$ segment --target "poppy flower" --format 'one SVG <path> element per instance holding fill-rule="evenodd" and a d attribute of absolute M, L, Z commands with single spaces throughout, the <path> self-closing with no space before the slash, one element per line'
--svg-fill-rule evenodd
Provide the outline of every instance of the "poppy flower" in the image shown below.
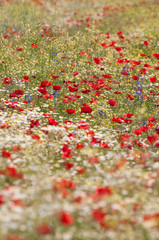
<path fill-rule="evenodd" d="M 129 94 L 128 94 L 124 97 L 131 99 L 129 100 L 134 100 L 135 98 L 135 97 Z"/>
<path fill-rule="evenodd" d="M 138 76 L 135 75 L 131 77 L 135 80 L 138 80 Z"/>
<path fill-rule="evenodd" d="M 28 76 L 24 76 L 22 82 L 24 81 L 27 82 L 29 81 L 29 77 Z"/>
<path fill-rule="evenodd" d="M 18 51 L 22 51 L 24 49 L 17 47 L 16 51 L 17 50 Z"/>
<path fill-rule="evenodd" d="M 2 151 L 2 157 L 6 158 L 10 158 L 11 157 L 11 153 L 9 151 L 3 150 Z"/>
<path fill-rule="evenodd" d="M 112 106 L 116 106 L 117 104 L 115 100 L 109 100 L 108 103 Z"/>
<path fill-rule="evenodd" d="M 134 115 L 130 113 L 128 113 L 123 115 L 125 116 L 124 117 L 126 118 L 130 118 Z"/>
<path fill-rule="evenodd" d="M 78 88 L 70 86 L 68 86 L 70 92 L 73 92 L 78 91 Z"/>
<path fill-rule="evenodd" d="M 103 142 L 103 143 L 100 144 L 100 147 L 103 148 L 110 148 L 108 144 L 108 143 Z"/>
<path fill-rule="evenodd" d="M 78 75 L 78 72 L 73 72 L 74 77 L 75 76 Z"/>
<path fill-rule="evenodd" d="M 0 195 L 0 204 L 1 206 L 4 202 L 3 197 L 3 195 Z"/>
<path fill-rule="evenodd" d="M 66 110 L 68 114 L 75 114 L 76 113 L 75 109 L 68 109 Z"/>
<path fill-rule="evenodd" d="M 66 170 L 68 170 L 72 168 L 74 164 L 69 162 L 65 162 L 64 164 L 63 162 L 63 166 L 64 166 Z"/>
<path fill-rule="evenodd" d="M 36 229 L 39 234 L 42 235 L 47 235 L 52 233 L 52 230 L 50 226 L 46 224 L 41 224 L 43 225 L 38 225 Z"/>
<path fill-rule="evenodd" d="M 53 76 L 55 75 L 51 75 L 53 79 L 56 79 L 60 77 L 57 75 Z"/>
<path fill-rule="evenodd" d="M 24 95 L 24 91 L 20 90 L 16 90 L 13 92 L 17 95 Z"/>
<path fill-rule="evenodd" d="M 44 80 L 44 82 L 43 80 L 40 84 L 41 87 L 45 87 L 50 86 L 53 84 L 49 81 Z"/>
<path fill-rule="evenodd" d="M 159 70 L 159 66 L 155 66 L 154 69 L 155 70 Z"/>
<path fill-rule="evenodd" d="M 22 177 L 20 173 L 18 173 L 16 169 L 13 167 L 7 166 L 7 168 L 5 170 L 5 174 L 6 176 L 10 176 L 14 178 L 21 178 Z"/>
<path fill-rule="evenodd" d="M 39 137 L 41 136 L 35 135 L 30 136 L 34 139 L 39 140 L 41 138 Z"/>
<path fill-rule="evenodd" d="M 31 121 L 30 128 L 33 128 L 35 125 L 36 127 L 40 125 L 39 122 L 39 120 L 31 120 L 30 123 Z"/>
<path fill-rule="evenodd" d="M 44 97 L 42 98 L 47 99 L 53 99 L 55 97 L 48 93 L 42 96 Z"/>
<path fill-rule="evenodd" d="M 92 91 L 90 89 L 86 89 L 81 91 L 81 92 L 85 94 L 87 94 Z"/>
<path fill-rule="evenodd" d="M 59 123 L 54 120 L 56 119 L 54 119 L 50 117 L 49 116 L 48 123 L 53 126 L 57 126 L 58 124 Z"/>
<path fill-rule="evenodd" d="M 38 47 L 38 44 L 34 43 L 33 42 L 31 46 L 33 47 L 36 48 Z"/>
<path fill-rule="evenodd" d="M 100 58 L 94 57 L 93 58 L 94 62 L 98 65 L 102 64 L 100 63 L 102 62 L 98 59 Z"/>
<path fill-rule="evenodd" d="M 114 92 L 114 94 L 121 94 L 121 92 L 117 90 L 117 91 Z"/>
<path fill-rule="evenodd" d="M 38 89 L 39 92 L 43 94 L 47 94 L 47 91 L 45 87 L 43 87 L 40 85 Z"/>
<path fill-rule="evenodd" d="M 119 52 L 123 50 L 123 48 L 119 47 L 114 47 L 116 50 L 117 51 Z"/>
<path fill-rule="evenodd" d="M 61 90 L 61 86 L 59 85 L 53 85 L 53 90 Z"/>
<path fill-rule="evenodd" d="M 88 162 L 92 164 L 94 164 L 98 163 L 99 160 L 97 156 L 92 156 L 88 158 Z"/>
<path fill-rule="evenodd" d="M 157 134 L 159 134 L 159 127 L 158 127 L 154 130 L 156 130 Z"/>
<path fill-rule="evenodd" d="M 74 219 L 71 213 L 64 211 L 63 211 L 58 215 L 60 215 L 59 219 L 60 221 L 63 225 L 67 225 L 68 226 L 73 224 L 74 223 Z"/>
<path fill-rule="evenodd" d="M 143 68 L 141 69 L 140 70 L 140 74 L 144 74 L 144 76 L 147 72 L 147 69 Z"/>
<path fill-rule="evenodd" d="M 11 84 L 12 82 L 13 81 L 9 78 L 5 78 L 4 80 L 4 84 Z"/>
<path fill-rule="evenodd" d="M 151 144 L 152 144 L 158 140 L 158 137 L 154 135 L 149 135 L 147 138 L 147 139 L 150 145 Z"/>
<path fill-rule="evenodd" d="M 159 59 L 159 53 L 154 53 L 152 54 L 155 58 Z"/>
<path fill-rule="evenodd" d="M 91 113 L 93 111 L 91 107 L 89 107 L 89 105 L 85 103 L 84 103 L 82 108 L 81 106 L 81 110 L 80 114 L 85 113 Z"/>
<path fill-rule="evenodd" d="M 158 81 L 157 80 L 156 76 L 153 77 L 152 78 L 151 76 L 150 81 L 154 83 L 154 82 Z"/>
<path fill-rule="evenodd" d="M 98 210 L 93 210 L 92 213 L 93 218 L 97 221 L 97 222 L 102 223 L 102 222 L 104 219 L 106 215 L 106 213 L 104 213 L 99 209 L 100 210 L 96 209 Z"/>
<path fill-rule="evenodd" d="M 149 45 L 148 41 L 144 41 L 144 45 L 147 46 Z"/>
<path fill-rule="evenodd" d="M 112 193 L 113 193 L 111 188 L 107 186 L 105 187 L 99 187 L 95 189 L 95 193 L 93 193 L 97 196 L 95 197 L 100 197 L 106 195 L 112 195 Z"/>
<path fill-rule="evenodd" d="M 107 79 L 109 79 L 113 77 L 109 74 L 103 74 L 102 76 Z"/>
<path fill-rule="evenodd" d="M 154 117 L 149 117 L 148 120 L 150 122 L 154 122 L 156 125 L 157 121 Z"/>
<path fill-rule="evenodd" d="M 148 64 L 144 64 L 144 67 L 151 68 L 152 68 L 152 66 Z"/>
<path fill-rule="evenodd" d="M 140 129 L 136 129 L 133 131 L 134 135 L 141 135 L 142 134 L 142 130 L 139 128 Z"/>

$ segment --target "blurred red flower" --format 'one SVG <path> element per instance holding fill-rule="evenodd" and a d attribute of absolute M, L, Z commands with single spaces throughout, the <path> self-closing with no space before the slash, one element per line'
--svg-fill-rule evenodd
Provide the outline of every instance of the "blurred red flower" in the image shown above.
<path fill-rule="evenodd" d="M 117 104 L 115 100 L 109 100 L 108 103 L 112 106 L 116 106 Z"/>
<path fill-rule="evenodd" d="M 31 46 L 33 47 L 36 48 L 38 47 L 38 44 L 34 43 L 33 42 Z"/>
<path fill-rule="evenodd" d="M 74 219 L 72 215 L 72 214 L 69 213 L 65 211 L 62 211 L 60 214 L 60 219 L 59 217 L 60 222 L 64 225 L 68 225 L 66 226 L 71 225 L 74 223 Z"/>
<path fill-rule="evenodd" d="M 66 110 L 68 114 L 75 114 L 76 113 L 75 109 L 68 109 Z"/>

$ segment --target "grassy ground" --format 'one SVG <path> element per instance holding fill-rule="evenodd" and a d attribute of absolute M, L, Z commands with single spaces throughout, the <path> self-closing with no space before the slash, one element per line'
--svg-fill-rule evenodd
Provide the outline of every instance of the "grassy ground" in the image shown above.
<path fill-rule="evenodd" d="M 0 1 L 0 239 L 5 240 L 87 240 L 91 239 L 112 240 L 133 240 L 137 238 L 141 240 L 159 240 L 159 230 L 159 129 L 158 123 L 159 117 L 159 94 L 158 75 L 159 67 L 158 36 L 159 6 L 158 1 L 129 1 L 123 0 L 115 1 L 92 0 L 26 1 Z"/>

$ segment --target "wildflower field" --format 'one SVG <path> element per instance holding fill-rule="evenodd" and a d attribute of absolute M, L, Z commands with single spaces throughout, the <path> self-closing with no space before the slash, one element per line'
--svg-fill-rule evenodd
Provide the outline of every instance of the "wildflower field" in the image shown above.
<path fill-rule="evenodd" d="M 0 240 L 143 240 L 159 240 L 159 0 L 153 0 L 106 0 L 0 0 Z"/>

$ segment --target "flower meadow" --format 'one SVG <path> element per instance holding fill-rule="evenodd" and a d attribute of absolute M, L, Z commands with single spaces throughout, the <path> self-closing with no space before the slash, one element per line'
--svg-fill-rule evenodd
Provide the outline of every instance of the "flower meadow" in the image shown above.
<path fill-rule="evenodd" d="M 0 240 L 136 240 L 159 240 L 159 26 L 159 0 L 118 0 L 57 0 L 0 0 L 0 6 Z"/>

